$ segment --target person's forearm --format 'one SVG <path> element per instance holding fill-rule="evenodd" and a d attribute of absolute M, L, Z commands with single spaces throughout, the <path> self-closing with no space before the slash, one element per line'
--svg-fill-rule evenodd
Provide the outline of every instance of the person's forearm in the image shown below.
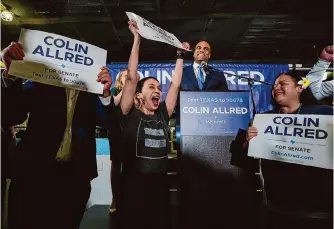
<path fill-rule="evenodd" d="M 128 66 L 128 76 L 127 80 L 132 81 L 137 81 L 138 62 L 139 60 L 139 52 L 141 40 L 140 35 L 136 35 L 135 37 L 134 35 L 134 40 L 133 45 L 130 56 Z"/>
<path fill-rule="evenodd" d="M 183 64 L 184 60 L 179 58 L 178 60 L 177 58 L 176 64 L 172 78 L 171 86 L 173 85 L 174 87 L 179 88 L 180 88 L 181 83 L 182 79 L 183 68 Z"/>
<path fill-rule="evenodd" d="M 133 105 L 134 100 L 134 96 L 136 92 L 137 80 L 137 73 L 138 69 L 139 55 L 140 45 L 141 39 L 139 34 L 134 35 L 134 40 L 132 49 L 129 60 L 128 67 L 128 75 L 126 79 L 125 84 L 122 91 L 122 96 L 119 103 L 123 114 L 126 115 L 131 109 Z"/>
<path fill-rule="evenodd" d="M 174 68 L 174 73 L 172 77 L 172 81 L 169 87 L 169 89 L 167 93 L 165 101 L 169 117 L 170 116 L 171 116 L 175 108 L 182 79 L 183 69 L 183 59 L 179 59 L 181 58 L 177 59 L 175 69 Z"/>
<path fill-rule="evenodd" d="M 322 82 L 322 79 L 326 71 L 330 65 L 330 62 L 328 62 L 319 58 L 317 62 L 314 65 L 306 76 L 306 78 L 310 80 L 312 84 L 312 82 L 321 80 Z"/>
<path fill-rule="evenodd" d="M 327 85 L 322 82 L 324 76 L 330 64 L 330 62 L 328 62 L 319 58 L 315 65 L 314 65 L 310 71 L 306 76 L 306 78 L 310 80 L 310 88 L 312 92 L 312 93 L 317 100 L 320 100 L 324 98 L 333 94 L 333 89 L 330 88 L 331 85 Z"/>
<path fill-rule="evenodd" d="M 331 81 L 321 82 L 320 87 L 317 91 L 312 91 L 312 92 L 314 96 L 317 100 L 321 100 L 328 97 L 332 97 L 333 95 L 334 83 L 332 79 Z"/>
<path fill-rule="evenodd" d="M 116 107 L 120 104 L 121 99 L 122 95 L 122 91 L 116 96 L 114 96 L 114 103 Z"/>

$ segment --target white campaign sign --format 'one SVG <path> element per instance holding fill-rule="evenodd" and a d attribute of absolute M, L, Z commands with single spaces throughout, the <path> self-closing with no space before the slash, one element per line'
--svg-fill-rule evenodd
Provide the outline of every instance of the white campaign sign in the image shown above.
<path fill-rule="evenodd" d="M 131 12 L 126 12 L 127 16 L 128 16 L 129 20 L 133 20 L 137 22 L 138 30 L 139 34 L 143 37 L 150 40 L 153 40 L 166 43 L 181 49 L 188 50 L 183 48 L 182 43 L 172 34 L 164 30 L 150 22 L 143 18 Z"/>
<path fill-rule="evenodd" d="M 273 114 L 256 114 L 253 125 L 258 129 L 258 136 L 252 139 L 249 145 L 248 156 L 266 159 L 298 164 L 329 169 L 333 169 L 333 116 L 325 115 L 317 115 Z"/>
<path fill-rule="evenodd" d="M 101 67 L 106 65 L 107 51 L 84 42 L 68 38 L 60 35 L 33 30 L 28 30 L 22 29 L 20 36 L 19 41 L 24 47 L 25 56 L 23 61 L 13 61 L 9 70 L 9 74 L 22 78 L 46 84 L 63 87 L 66 87 L 98 94 L 102 94 L 103 90 L 103 85 L 96 80 Z"/>

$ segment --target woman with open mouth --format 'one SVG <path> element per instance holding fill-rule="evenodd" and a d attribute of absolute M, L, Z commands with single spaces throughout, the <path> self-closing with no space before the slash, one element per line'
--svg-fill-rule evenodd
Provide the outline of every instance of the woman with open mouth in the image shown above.
<path fill-rule="evenodd" d="M 263 200 L 264 214 L 262 220 L 263 228 L 310 228 L 325 229 L 333 228 L 333 170 L 308 166 L 280 161 L 273 160 L 261 159 L 260 168 L 260 173 L 263 189 Z M 319 105 L 308 87 L 309 83 L 306 79 L 301 77 L 294 70 L 290 72 L 278 75 L 272 90 L 272 100 L 274 109 L 265 113 L 274 114 L 317 115 L 326 115 L 333 116 L 333 108 L 328 106 Z M 249 141 L 258 136 L 258 129 L 254 126 L 249 127 L 244 141 L 239 143 L 240 147 L 236 152 L 247 155 Z M 323 153 L 320 149 L 319 154 Z"/>
<path fill-rule="evenodd" d="M 159 229 L 170 228 L 170 221 L 169 217 L 170 213 L 169 188 L 167 177 L 167 163 L 169 148 L 169 141 L 168 130 L 169 120 L 173 112 L 176 105 L 182 78 L 183 64 L 183 56 L 186 50 L 177 49 L 177 59 L 171 83 L 167 94 L 165 100 L 162 100 L 162 93 L 159 81 L 153 77 L 147 77 L 137 81 L 137 76 L 139 52 L 141 37 L 138 32 L 138 28 L 135 21 L 129 21 L 129 28 L 134 36 L 134 41 L 128 64 L 128 73 L 119 107 L 119 120 L 122 132 L 121 141 L 122 163 L 120 201 L 117 207 L 117 213 L 120 218 L 120 222 L 119 226 L 123 229 L 139 228 L 152 229 Z M 189 43 L 183 43 L 184 48 L 189 50 Z M 131 103 L 132 99 L 132 107 L 127 106 Z"/>

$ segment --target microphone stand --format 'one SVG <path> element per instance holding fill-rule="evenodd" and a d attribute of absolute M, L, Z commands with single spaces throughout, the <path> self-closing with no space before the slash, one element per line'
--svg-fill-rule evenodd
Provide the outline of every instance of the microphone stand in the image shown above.
<path fill-rule="evenodd" d="M 236 77 L 239 79 L 246 79 L 250 88 L 251 97 L 252 103 L 253 112 L 251 113 L 253 114 L 252 118 L 254 119 L 254 117 L 256 113 L 256 107 L 254 97 L 254 93 L 253 88 L 254 82 L 259 82 L 268 85 L 274 85 L 272 84 L 264 81 L 258 80 L 256 80 L 252 78 L 248 77 L 246 77 L 234 74 L 222 71 L 221 70 L 210 67 L 205 64 L 202 64 L 202 66 L 207 75 L 211 72 L 210 71 L 218 72 L 224 74 L 231 75 Z"/>

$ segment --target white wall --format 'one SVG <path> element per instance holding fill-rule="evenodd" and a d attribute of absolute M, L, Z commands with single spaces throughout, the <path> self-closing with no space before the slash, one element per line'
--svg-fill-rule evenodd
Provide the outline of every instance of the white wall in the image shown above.
<path fill-rule="evenodd" d="M 111 166 L 109 144 L 107 139 L 96 139 L 97 147 L 97 159 L 98 177 L 94 179 L 91 183 L 91 188 L 92 186 L 90 198 L 87 204 L 87 208 L 88 208 L 94 205 L 110 205 L 112 198 L 111 186 L 110 181 L 110 170 Z"/>

